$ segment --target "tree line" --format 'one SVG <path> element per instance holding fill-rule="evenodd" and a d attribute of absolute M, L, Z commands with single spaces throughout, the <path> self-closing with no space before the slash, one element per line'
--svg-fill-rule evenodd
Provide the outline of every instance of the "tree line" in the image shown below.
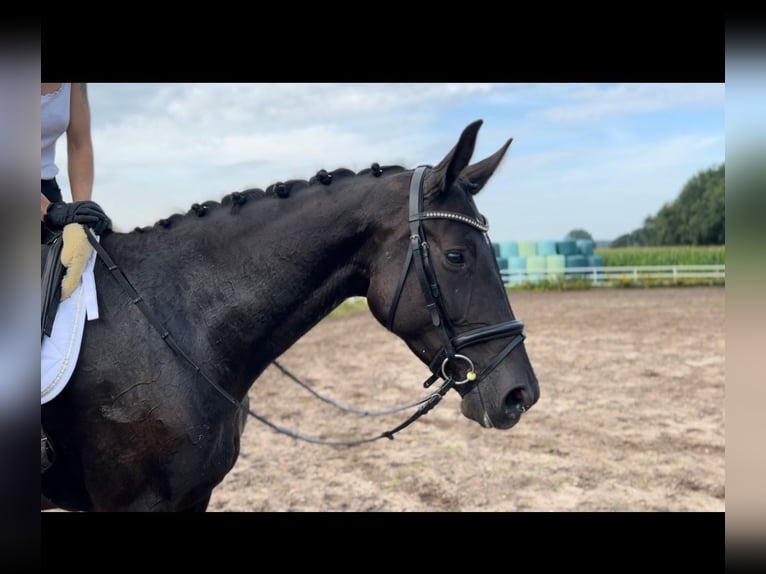
<path fill-rule="evenodd" d="M 619 237 L 611 243 L 611 247 L 675 245 L 725 245 L 725 163 L 720 166 L 700 171 L 685 184 L 680 194 L 674 201 L 666 203 L 655 215 L 646 218 L 642 227 Z"/>

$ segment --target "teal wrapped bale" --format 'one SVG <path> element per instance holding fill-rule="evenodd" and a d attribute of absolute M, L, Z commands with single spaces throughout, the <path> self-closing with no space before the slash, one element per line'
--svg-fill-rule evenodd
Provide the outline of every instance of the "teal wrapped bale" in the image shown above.
<path fill-rule="evenodd" d="M 552 255 L 557 253 L 555 241 L 537 241 L 537 255 L 545 256 Z"/>
<path fill-rule="evenodd" d="M 528 257 L 537 255 L 537 242 L 533 241 L 518 241 L 518 252 L 519 256 L 523 256 Z"/>
<path fill-rule="evenodd" d="M 579 268 L 588 267 L 588 261 L 587 257 L 581 254 L 575 254 L 571 255 L 566 255 L 566 266 L 569 270 L 569 268 Z M 569 273 L 567 277 L 574 277 L 576 278 L 584 276 L 584 273 Z"/>
<path fill-rule="evenodd" d="M 507 241 L 500 244 L 500 252 L 499 256 L 508 258 L 515 257 L 519 255 L 518 250 L 518 246 L 516 241 Z"/>
<path fill-rule="evenodd" d="M 556 243 L 556 248 L 557 254 L 568 256 L 578 254 L 577 244 L 575 240 L 564 240 Z"/>
<path fill-rule="evenodd" d="M 504 257 L 498 257 L 496 258 L 499 269 L 502 270 L 508 269 L 508 258 Z"/>
<path fill-rule="evenodd" d="M 555 281 L 563 278 L 566 264 L 566 256 L 554 254 L 545 256 L 546 262 L 546 266 L 548 278 Z"/>
<path fill-rule="evenodd" d="M 571 255 L 566 255 L 566 267 L 571 268 L 588 267 L 588 259 L 586 256 L 579 254 L 575 254 Z"/>
<path fill-rule="evenodd" d="M 522 256 L 514 256 L 508 258 L 508 268 L 512 270 L 521 270 L 526 269 L 526 257 Z"/>
<path fill-rule="evenodd" d="M 594 244 L 592 240 L 588 239 L 577 239 L 576 242 L 577 248 L 579 253 L 586 256 L 591 256 L 594 252 Z"/>
<path fill-rule="evenodd" d="M 498 243 L 493 242 L 492 245 L 495 255 L 496 259 L 497 258 L 501 257 L 501 253 L 500 244 Z"/>
<path fill-rule="evenodd" d="M 523 282 L 525 278 L 526 264 L 526 257 L 522 256 L 511 256 L 507 258 L 509 275 L 509 284 L 513 285 L 518 284 Z"/>

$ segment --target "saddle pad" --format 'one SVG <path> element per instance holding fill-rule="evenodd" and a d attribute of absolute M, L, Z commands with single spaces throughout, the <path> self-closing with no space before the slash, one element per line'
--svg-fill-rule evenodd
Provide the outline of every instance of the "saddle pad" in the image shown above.
<path fill-rule="evenodd" d="M 43 335 L 41 353 L 41 404 L 45 404 L 57 396 L 65 387 L 75 369 L 80 350 L 86 320 L 98 319 L 98 309 L 94 273 L 94 266 L 97 255 L 93 249 L 85 266 L 79 283 L 70 296 L 59 303 L 50 338 Z"/>

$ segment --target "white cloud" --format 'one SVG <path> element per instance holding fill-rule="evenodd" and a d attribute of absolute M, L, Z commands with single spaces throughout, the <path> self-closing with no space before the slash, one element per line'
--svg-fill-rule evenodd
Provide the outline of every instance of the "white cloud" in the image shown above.
<path fill-rule="evenodd" d="M 347 122 L 349 117 L 372 116 L 414 105 L 444 103 L 472 95 L 489 93 L 493 88 L 492 84 L 382 84 L 215 84 L 166 86 L 156 92 L 148 108 L 155 113 L 161 113 L 178 122 L 193 122 L 204 128 L 233 127 L 239 122 L 253 122 L 257 125 L 300 125 L 317 122 L 322 123 L 334 118 L 340 118 Z"/>
<path fill-rule="evenodd" d="M 114 119 L 106 118 L 94 128 L 94 139 L 101 164 L 137 168 L 182 162 L 224 165 L 247 161 L 299 160 L 310 157 L 318 161 L 335 161 L 344 166 L 343 159 L 366 155 L 365 162 L 383 152 L 400 158 L 409 156 L 407 148 L 393 151 L 389 143 L 405 144 L 419 142 L 418 133 L 426 130 L 430 115 L 425 105 L 452 102 L 468 95 L 488 92 L 493 87 L 482 84 L 401 84 L 345 85 L 319 84 L 233 85 L 172 85 L 156 89 L 142 109 Z M 102 95 L 92 90 L 93 108 L 118 88 L 110 85 Z M 392 121 L 391 110 L 407 109 L 395 115 L 400 119 Z"/>
<path fill-rule="evenodd" d="M 618 148 L 599 150 L 598 155 L 593 154 L 589 161 L 584 160 L 582 166 L 576 169 L 567 171 L 567 180 L 639 178 L 653 172 L 684 166 L 697 165 L 708 150 L 723 146 L 724 135 L 696 134 L 682 134 L 655 141 L 647 141 Z M 594 172 L 594 159 L 598 167 Z M 694 174 L 689 173 L 689 178 Z M 705 168 L 710 166 L 699 166 Z"/>
<path fill-rule="evenodd" d="M 724 84 L 622 84 L 615 86 L 606 86 L 588 85 L 579 87 L 568 95 L 566 103 L 549 107 L 539 113 L 540 117 L 549 121 L 567 123 L 591 122 L 608 117 L 621 116 L 638 113 L 653 112 L 675 108 L 703 106 L 710 107 L 723 107 L 725 93 Z"/>

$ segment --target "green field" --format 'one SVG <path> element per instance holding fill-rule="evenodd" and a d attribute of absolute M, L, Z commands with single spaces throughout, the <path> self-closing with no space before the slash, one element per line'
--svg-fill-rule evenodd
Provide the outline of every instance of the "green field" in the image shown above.
<path fill-rule="evenodd" d="M 725 246 L 706 246 L 702 247 L 684 246 L 674 246 L 670 247 L 633 247 L 596 249 L 595 253 L 602 257 L 603 266 L 608 267 L 661 265 L 716 265 L 725 264 Z"/>

